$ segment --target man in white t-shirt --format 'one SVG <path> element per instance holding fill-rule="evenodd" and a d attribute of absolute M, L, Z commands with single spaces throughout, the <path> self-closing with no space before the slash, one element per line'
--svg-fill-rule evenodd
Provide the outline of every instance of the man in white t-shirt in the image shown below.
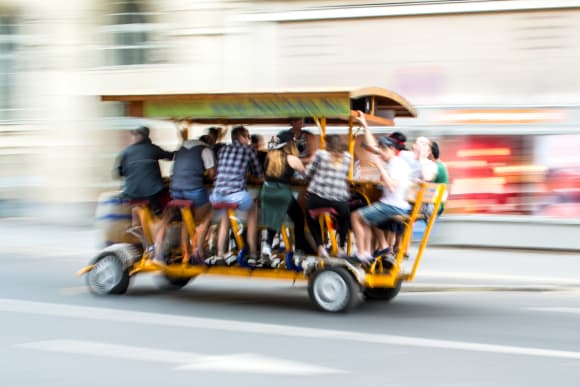
<path fill-rule="evenodd" d="M 427 138 L 422 136 L 417 138 L 413 145 L 413 151 L 408 151 L 404 150 L 399 153 L 399 157 L 405 161 L 411 167 L 411 175 L 410 177 L 411 181 L 424 181 L 429 182 L 434 180 L 437 172 L 437 165 L 430 159 L 431 153 L 431 141 Z"/>
<path fill-rule="evenodd" d="M 355 235 L 357 250 L 357 258 L 363 262 L 369 262 L 373 260 L 372 251 L 372 232 L 371 228 L 383 223 L 393 216 L 406 214 L 410 211 L 410 206 L 406 199 L 407 194 L 410 184 L 410 168 L 407 163 L 395 155 L 397 143 L 388 137 L 382 137 L 375 139 L 368 129 L 363 114 L 358 121 L 365 127 L 366 148 L 377 155 L 378 159 L 374 164 L 379 172 L 381 181 L 384 187 L 383 194 L 380 200 L 351 214 L 352 229 Z"/>

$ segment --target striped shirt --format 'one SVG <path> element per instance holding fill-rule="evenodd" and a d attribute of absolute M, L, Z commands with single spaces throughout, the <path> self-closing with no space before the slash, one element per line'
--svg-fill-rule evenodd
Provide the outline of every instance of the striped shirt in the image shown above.
<path fill-rule="evenodd" d="M 338 165 L 332 163 L 331 157 L 330 153 L 325 150 L 318 150 L 315 154 L 312 163 L 306 168 L 306 178 L 310 180 L 307 192 L 313 193 L 327 200 L 342 201 L 348 200 L 350 196 L 347 181 L 348 174 L 350 166 L 351 158 L 350 154 L 346 152 L 343 153 L 343 158 Z"/>
<path fill-rule="evenodd" d="M 253 175 L 257 177 L 261 177 L 263 172 L 255 152 L 249 145 L 244 145 L 237 141 L 236 141 L 221 148 L 218 154 L 217 173 L 214 188 L 214 192 L 221 195 L 226 195 L 246 190 L 246 178 L 248 171 Z"/>

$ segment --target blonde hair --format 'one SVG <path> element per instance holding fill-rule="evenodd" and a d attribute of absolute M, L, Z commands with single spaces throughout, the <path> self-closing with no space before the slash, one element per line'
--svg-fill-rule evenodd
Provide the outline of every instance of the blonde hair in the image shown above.
<path fill-rule="evenodd" d="M 285 167 L 287 157 L 289 154 L 296 156 L 299 154 L 298 150 L 294 142 L 290 140 L 284 148 L 276 150 L 272 150 L 268 152 L 267 159 L 266 175 L 274 177 L 279 177 L 283 174 Z"/>

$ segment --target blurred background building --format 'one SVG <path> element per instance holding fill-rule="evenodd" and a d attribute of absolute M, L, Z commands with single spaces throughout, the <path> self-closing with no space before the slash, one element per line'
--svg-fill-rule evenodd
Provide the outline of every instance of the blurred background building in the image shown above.
<path fill-rule="evenodd" d="M 99 102 L 99 94 L 186 92 L 217 90 L 379 86 L 396 91 L 418 107 L 420 119 L 398 121 L 398 128 L 412 138 L 422 134 L 439 141 L 452 178 L 450 201 L 434 237 L 437 243 L 580 248 L 576 237 L 580 219 L 580 81 L 575 69 L 580 68 L 580 0 L 420 1 L 367 1 L 105 0 L 0 0 L 0 217 L 31 217 L 50 223 L 91 224 L 98 193 L 120 187 L 111 174 L 115 156 L 127 144 L 126 131 L 141 122 L 123 117 L 122 105 Z M 151 123 L 154 141 L 170 149 L 178 142 L 171 124 Z"/>

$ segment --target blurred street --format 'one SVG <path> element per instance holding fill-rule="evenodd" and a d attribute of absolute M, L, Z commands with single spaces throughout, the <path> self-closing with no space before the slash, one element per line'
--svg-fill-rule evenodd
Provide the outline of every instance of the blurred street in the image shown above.
<path fill-rule="evenodd" d="M 199 277 L 180 292 L 157 291 L 153 276 L 138 275 L 126 296 L 97 298 L 87 292 L 83 280 L 73 275 L 94 254 L 97 230 L 37 225 L 24 221 L 3 220 L 0 226 L 4 241 L 0 249 L 0 316 L 4 330 L 0 333 L 1 385 L 36 386 L 42 383 L 61 386 L 100 386 L 108 375 L 114 375 L 114 384 L 155 386 L 170 379 L 173 385 L 225 385 L 229 383 L 260 386 L 291 386 L 308 381 L 308 385 L 335 386 L 366 385 L 431 386 L 468 385 L 543 386 L 552 383 L 556 374 L 559 386 L 576 386 L 580 370 L 580 340 L 576 334 L 580 316 L 580 281 L 574 274 L 580 271 L 580 257 L 573 253 L 476 249 L 428 248 L 414 283 L 405 284 L 401 294 L 390 304 L 366 302 L 346 316 L 317 313 L 309 303 L 305 283 Z M 26 372 L 35 363 L 35 373 Z"/>
<path fill-rule="evenodd" d="M 576 251 L 570 252 L 555 251 L 477 248 L 457 248 L 428 246 L 422 260 L 416 280 L 407 286 L 435 286 L 442 287 L 459 285 L 474 286 L 484 286 L 544 288 L 563 286 L 580 286 L 580 253 Z M 44 260 L 49 259 L 60 261 L 74 262 L 78 265 L 84 264 L 99 251 L 99 230 L 91 227 L 80 228 L 69 226 L 47 225 L 20 219 L 2 219 L 0 223 L 0 233 L 3 237 L 3 242 L 0 246 L 0 254 L 7 256 L 26 257 L 30 259 Z M 412 251 L 417 252 L 415 244 Z"/>

